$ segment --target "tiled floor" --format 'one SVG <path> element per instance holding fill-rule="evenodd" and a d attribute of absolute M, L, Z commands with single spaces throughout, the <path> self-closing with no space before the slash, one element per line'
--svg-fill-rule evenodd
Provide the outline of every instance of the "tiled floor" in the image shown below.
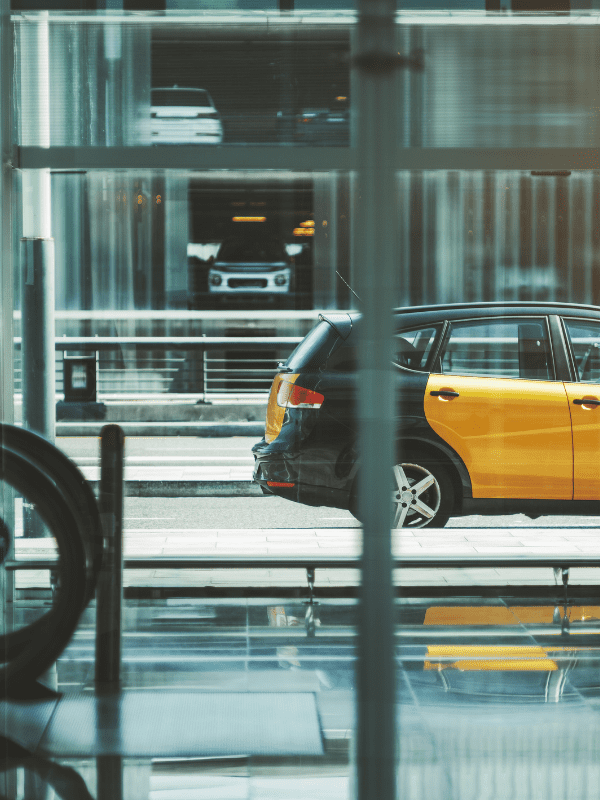
<path fill-rule="evenodd" d="M 564 611 L 504 592 L 476 601 L 462 597 L 400 601 L 398 606 L 397 735 L 397 779 L 401 800 L 422 800 L 427 797 L 460 800 L 597 800 L 600 777 L 600 721 L 597 670 L 598 658 L 597 607 L 585 607 L 589 618 L 581 621 L 582 608 L 570 608 L 572 626 L 567 636 L 554 616 Z M 316 701 L 324 744 L 323 756 L 258 757 L 253 752 L 222 756 L 199 751 L 184 758 L 146 757 L 124 762 L 124 800 L 349 800 L 353 797 L 356 706 L 355 683 L 356 603 L 351 600 L 326 600 L 319 605 L 317 631 L 311 636 L 304 624 L 304 603 L 291 600 L 277 609 L 278 624 L 273 625 L 268 600 L 188 600 L 177 598 L 124 603 L 123 687 L 136 695 L 158 691 L 165 700 L 162 717 L 149 720 L 159 727 L 171 724 L 168 693 L 182 697 L 186 692 L 231 693 L 309 693 Z M 59 687 L 89 706 L 93 684 L 93 609 L 89 610 L 58 665 Z M 81 758 L 61 760 L 84 776 L 96 800 L 114 800 L 109 787 L 96 794 L 96 771 L 104 766 Z"/>

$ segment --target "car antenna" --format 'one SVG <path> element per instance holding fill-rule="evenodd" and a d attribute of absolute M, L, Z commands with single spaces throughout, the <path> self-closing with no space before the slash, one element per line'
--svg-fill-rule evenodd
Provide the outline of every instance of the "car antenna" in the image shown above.
<path fill-rule="evenodd" d="M 336 268 L 336 273 L 341 280 L 357 299 L 360 302 L 362 302 L 361 299 L 347 282 L 342 276 Z"/>

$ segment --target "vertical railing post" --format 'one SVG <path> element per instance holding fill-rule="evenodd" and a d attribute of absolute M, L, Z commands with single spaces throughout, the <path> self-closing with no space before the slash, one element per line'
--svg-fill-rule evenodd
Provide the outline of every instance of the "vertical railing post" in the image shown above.
<path fill-rule="evenodd" d="M 121 673 L 121 628 L 123 563 L 122 540 L 123 534 L 124 464 L 124 433 L 118 425 L 110 424 L 101 429 L 101 467 L 99 504 L 104 536 L 104 552 L 103 563 L 97 586 L 96 603 L 96 634 L 95 675 L 96 685 L 100 688 L 119 688 Z"/>

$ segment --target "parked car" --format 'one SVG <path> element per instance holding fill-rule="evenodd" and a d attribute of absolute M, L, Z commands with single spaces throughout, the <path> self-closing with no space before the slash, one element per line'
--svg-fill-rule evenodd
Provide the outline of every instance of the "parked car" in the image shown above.
<path fill-rule="evenodd" d="M 349 142 L 350 130 L 350 114 L 347 97 L 333 100 L 330 107 L 324 108 L 304 108 L 296 117 L 295 121 L 294 134 L 296 142 L 311 145 L 347 146 Z"/>
<path fill-rule="evenodd" d="M 196 88 L 175 87 L 157 88 L 151 90 L 151 143 L 156 144 L 188 144 L 199 143 L 220 144 L 223 140 L 223 128 L 220 116 L 207 90 Z"/>
<path fill-rule="evenodd" d="M 247 235 L 225 239 L 221 245 L 215 259 L 210 264 L 208 275 L 208 290 L 210 294 L 231 298 L 236 295 L 245 295 L 283 297 L 289 296 L 293 290 L 293 273 L 292 262 L 282 241 L 272 236 Z"/>
<path fill-rule="evenodd" d="M 390 477 L 395 527 L 444 526 L 450 516 L 473 514 L 524 513 L 533 517 L 550 514 L 599 514 L 600 506 L 600 307 L 552 303 L 516 302 L 509 305 L 489 303 L 409 308 L 395 312 L 395 377 L 397 389 L 397 462 Z M 271 386 L 264 439 L 253 448 L 255 459 L 254 480 L 266 491 L 301 503 L 345 508 L 357 513 L 357 476 L 361 464 L 356 443 L 357 348 L 361 329 L 359 314 L 323 314 L 315 327 L 280 368 Z"/>

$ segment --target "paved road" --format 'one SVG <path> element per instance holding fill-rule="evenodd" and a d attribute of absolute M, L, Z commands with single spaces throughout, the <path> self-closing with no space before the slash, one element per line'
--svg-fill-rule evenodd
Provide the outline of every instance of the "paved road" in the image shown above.
<path fill-rule="evenodd" d="M 126 505 L 126 524 L 128 528 L 153 529 L 159 528 L 218 529 L 271 529 L 342 528 L 357 527 L 356 520 L 346 511 L 327 508 L 311 508 L 274 497 L 244 497 L 232 498 L 210 497 L 192 498 L 128 498 Z M 253 461 L 251 449 L 256 440 L 250 437 L 237 437 L 216 439 L 187 437 L 143 438 L 131 437 L 126 440 L 126 457 L 128 465 L 134 467 L 178 466 L 251 468 Z M 447 528 L 600 528 L 600 517 L 542 517 L 532 520 L 523 515 L 488 517 L 475 516 L 451 519 Z M 70 437 L 57 439 L 57 445 L 80 465 L 90 467 L 98 464 L 99 440 L 91 437 Z"/>

